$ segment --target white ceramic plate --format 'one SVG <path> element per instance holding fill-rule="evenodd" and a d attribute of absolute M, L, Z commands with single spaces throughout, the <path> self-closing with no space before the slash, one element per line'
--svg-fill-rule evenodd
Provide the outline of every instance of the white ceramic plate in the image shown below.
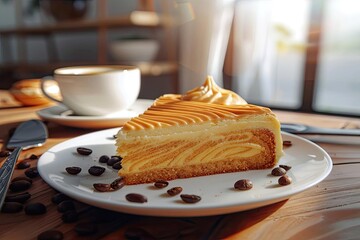
<path fill-rule="evenodd" d="M 110 183 L 117 178 L 117 171 L 97 161 L 101 155 L 114 155 L 116 150 L 113 137 L 119 128 L 100 131 L 80 136 L 56 145 L 41 156 L 38 163 L 38 169 L 43 179 L 50 185 L 59 191 L 73 198 L 91 205 L 116 211 L 141 215 L 164 216 L 201 216 L 222 214 L 246 210 L 263 206 L 284 200 L 319 183 L 329 174 L 332 168 L 332 161 L 328 154 L 317 145 L 305 139 L 283 132 L 283 140 L 291 140 L 293 145 L 284 149 L 285 154 L 279 162 L 293 167 L 287 173 L 293 180 L 292 184 L 283 187 L 277 184 L 278 177 L 270 176 L 271 169 L 222 174 L 193 178 L 173 180 L 169 182 L 169 186 L 163 189 L 157 189 L 151 184 L 145 184 L 126 186 L 117 191 L 102 193 L 94 191 L 92 183 Z M 201 196 L 202 200 L 194 204 L 183 203 L 179 196 L 169 197 L 165 190 L 176 186 L 181 186 L 184 194 L 195 194 Z M 233 185 L 238 179 L 250 179 L 254 186 L 251 190 L 245 191 L 234 190 Z M 136 203 L 128 202 L 124 196 L 129 193 L 139 193 L 148 197 L 148 203 Z M 93 176 L 88 173 L 88 168 L 94 165 L 100 165 L 106 168 L 105 173 L 98 177 Z M 76 153 L 76 148 L 81 146 L 91 148 L 94 152 L 89 156 L 83 156 Z M 66 173 L 65 168 L 71 166 L 77 166 L 82 168 L 82 172 L 75 176 Z"/>
<path fill-rule="evenodd" d="M 129 109 L 113 115 L 101 116 L 82 116 L 72 115 L 72 112 L 67 107 L 63 105 L 59 105 L 44 109 L 37 112 L 38 116 L 42 119 L 62 125 L 74 127 L 98 129 L 118 127 L 122 125 L 131 118 L 136 116 L 142 113 L 149 107 L 150 107 L 154 100 L 138 99 Z"/>

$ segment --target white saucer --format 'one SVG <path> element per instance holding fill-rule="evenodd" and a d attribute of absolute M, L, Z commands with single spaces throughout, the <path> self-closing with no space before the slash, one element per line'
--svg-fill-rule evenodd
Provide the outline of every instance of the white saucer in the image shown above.
<path fill-rule="evenodd" d="M 37 114 L 41 119 L 52 122 L 62 125 L 74 127 L 98 129 L 118 127 L 122 125 L 131 118 L 137 116 L 145 111 L 149 107 L 150 107 L 154 100 L 138 99 L 129 109 L 113 115 L 101 116 L 82 116 L 72 115 L 72 111 L 63 105 L 59 105 L 37 111 Z"/>

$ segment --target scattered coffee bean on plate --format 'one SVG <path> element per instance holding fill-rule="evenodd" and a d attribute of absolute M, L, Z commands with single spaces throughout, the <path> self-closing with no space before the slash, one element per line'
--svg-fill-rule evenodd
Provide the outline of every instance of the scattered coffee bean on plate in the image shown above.
<path fill-rule="evenodd" d="M 167 187 L 169 183 L 167 181 L 163 180 L 159 180 L 155 182 L 154 185 L 156 188 L 162 188 Z"/>
<path fill-rule="evenodd" d="M 47 211 L 46 206 L 44 204 L 40 203 L 33 203 L 26 205 L 24 210 L 27 215 L 38 215 L 45 214 Z"/>
<path fill-rule="evenodd" d="M 272 169 L 271 174 L 271 175 L 276 176 L 281 176 L 286 174 L 286 170 L 284 168 L 280 167 L 276 167 Z"/>
<path fill-rule="evenodd" d="M 125 196 L 128 201 L 132 202 L 143 203 L 147 202 L 147 198 L 143 195 L 135 193 L 130 193 Z"/>
<path fill-rule="evenodd" d="M 102 155 L 101 157 L 100 155 L 99 162 L 103 163 L 107 163 L 109 161 L 110 157 L 106 155 Z"/>
<path fill-rule="evenodd" d="M 110 156 L 112 157 L 108 160 L 107 165 L 112 166 L 116 163 L 121 161 L 123 159 L 121 157 L 117 156 Z"/>
<path fill-rule="evenodd" d="M 65 212 L 69 210 L 75 210 L 75 205 L 73 201 L 69 200 L 65 200 L 59 203 L 57 208 L 58 212 L 64 213 Z"/>
<path fill-rule="evenodd" d="M 25 160 L 21 162 L 16 165 L 16 168 L 19 169 L 25 169 L 30 167 L 31 165 L 29 161 L 25 161 Z"/>
<path fill-rule="evenodd" d="M 110 187 L 114 190 L 118 190 L 125 186 L 125 182 L 123 178 L 122 177 L 115 179 L 110 185 Z"/>
<path fill-rule="evenodd" d="M 248 190 L 252 189 L 253 185 L 252 181 L 248 179 L 242 179 L 235 182 L 234 187 L 235 189 L 242 190 Z"/>
<path fill-rule="evenodd" d="M 90 167 L 88 171 L 89 173 L 90 174 L 94 176 L 98 176 L 102 175 L 105 171 L 105 168 L 100 166 L 93 166 L 91 167 Z"/>
<path fill-rule="evenodd" d="M 197 195 L 191 194 L 181 194 L 180 196 L 183 201 L 187 203 L 196 203 L 200 201 L 201 199 L 201 197 Z"/>
<path fill-rule="evenodd" d="M 79 167 L 73 166 L 71 167 L 66 167 L 66 171 L 70 174 L 72 175 L 76 175 L 80 173 L 82 169 Z"/>
<path fill-rule="evenodd" d="M 31 198 L 31 194 L 27 192 L 23 192 L 25 193 L 22 193 L 14 195 L 6 195 L 5 200 L 5 202 L 13 202 L 24 203 L 29 199 Z"/>
<path fill-rule="evenodd" d="M 182 192 L 183 188 L 182 190 L 182 187 L 174 187 L 172 188 L 167 190 L 167 192 L 170 196 L 174 196 L 177 195 Z"/>
<path fill-rule="evenodd" d="M 38 176 L 39 176 L 39 171 L 38 173 L 37 167 L 31 167 L 33 168 L 29 168 L 25 171 L 25 175 L 30 178 L 34 178 Z"/>
<path fill-rule="evenodd" d="M 75 228 L 76 233 L 80 236 L 87 236 L 93 234 L 97 232 L 97 225 L 93 223 L 80 223 L 76 225 Z"/>
<path fill-rule="evenodd" d="M 45 231 L 39 234 L 37 238 L 39 240 L 62 240 L 64 237 L 63 233 L 57 230 L 48 230 L 46 231 Z"/>
<path fill-rule="evenodd" d="M 285 175 L 281 176 L 278 180 L 279 185 L 285 186 L 291 184 L 292 181 L 291 177 L 287 176 L 288 175 Z"/>
<path fill-rule="evenodd" d="M 65 212 L 64 212 L 61 218 L 64 223 L 72 223 L 77 221 L 78 219 L 78 213 L 74 210 L 69 210 Z"/>
<path fill-rule="evenodd" d="M 119 162 L 114 163 L 112 166 L 112 168 L 116 170 L 120 170 L 122 167 L 120 160 Z"/>
<path fill-rule="evenodd" d="M 88 148 L 83 147 L 79 147 L 76 149 L 79 154 L 82 155 L 88 156 L 89 155 L 92 153 L 92 150 Z"/>
<path fill-rule="evenodd" d="M 19 212 L 23 210 L 23 204 L 16 202 L 4 202 L 2 206 L 1 211 L 3 213 L 15 213 Z"/>
<path fill-rule="evenodd" d="M 292 142 L 289 140 L 284 140 L 283 142 L 283 146 L 292 146 Z"/>
<path fill-rule="evenodd" d="M 289 171 L 292 167 L 288 165 L 280 165 L 278 166 L 286 170 L 287 171 Z"/>
<path fill-rule="evenodd" d="M 94 183 L 93 185 L 94 189 L 100 192 L 107 192 L 112 191 L 112 189 L 110 185 L 111 184 L 101 183 Z"/>
<path fill-rule="evenodd" d="M 12 192 L 18 192 L 26 190 L 30 188 L 32 184 L 29 182 L 25 180 L 17 180 L 19 181 L 11 182 L 9 186 L 9 190 Z"/>

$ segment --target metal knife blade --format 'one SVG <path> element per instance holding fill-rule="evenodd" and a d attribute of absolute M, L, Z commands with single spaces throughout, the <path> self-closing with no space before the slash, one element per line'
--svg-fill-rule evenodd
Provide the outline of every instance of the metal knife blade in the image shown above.
<path fill-rule="evenodd" d="M 296 134 L 309 134 L 326 135 L 347 136 L 360 136 L 360 129 L 342 129 L 328 128 L 314 127 L 306 125 L 301 124 L 283 123 L 281 125 L 281 129 L 282 131 L 291 133 Z"/>
<path fill-rule="evenodd" d="M 20 153 L 24 149 L 28 149 L 33 147 L 37 147 L 43 145 L 47 139 L 48 135 L 47 129 L 43 122 L 39 120 L 30 120 L 20 124 L 16 129 L 14 133 L 11 137 L 7 145 L 7 149 L 14 149 L 10 155 L 0 169 L 0 207 L 2 206 L 9 184 L 10 180 L 12 176 L 15 165 Z"/>

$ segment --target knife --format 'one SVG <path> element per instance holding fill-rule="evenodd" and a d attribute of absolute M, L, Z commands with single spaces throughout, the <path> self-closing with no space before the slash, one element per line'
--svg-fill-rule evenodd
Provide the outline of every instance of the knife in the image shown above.
<path fill-rule="evenodd" d="M 47 128 L 42 121 L 38 120 L 30 120 L 20 124 L 16 129 L 14 133 L 8 142 L 7 147 L 9 149 L 14 149 L 10 155 L 6 160 L 0 169 L 0 209 L 3 204 L 10 181 L 18 158 L 22 150 L 25 150 L 30 148 L 42 146 L 45 142 L 48 136 Z"/>
<path fill-rule="evenodd" d="M 307 134 L 326 135 L 347 136 L 360 136 L 360 129 L 344 129 L 326 128 L 316 127 L 300 124 L 282 123 L 281 126 L 281 130 L 285 132 L 296 134 Z"/>

